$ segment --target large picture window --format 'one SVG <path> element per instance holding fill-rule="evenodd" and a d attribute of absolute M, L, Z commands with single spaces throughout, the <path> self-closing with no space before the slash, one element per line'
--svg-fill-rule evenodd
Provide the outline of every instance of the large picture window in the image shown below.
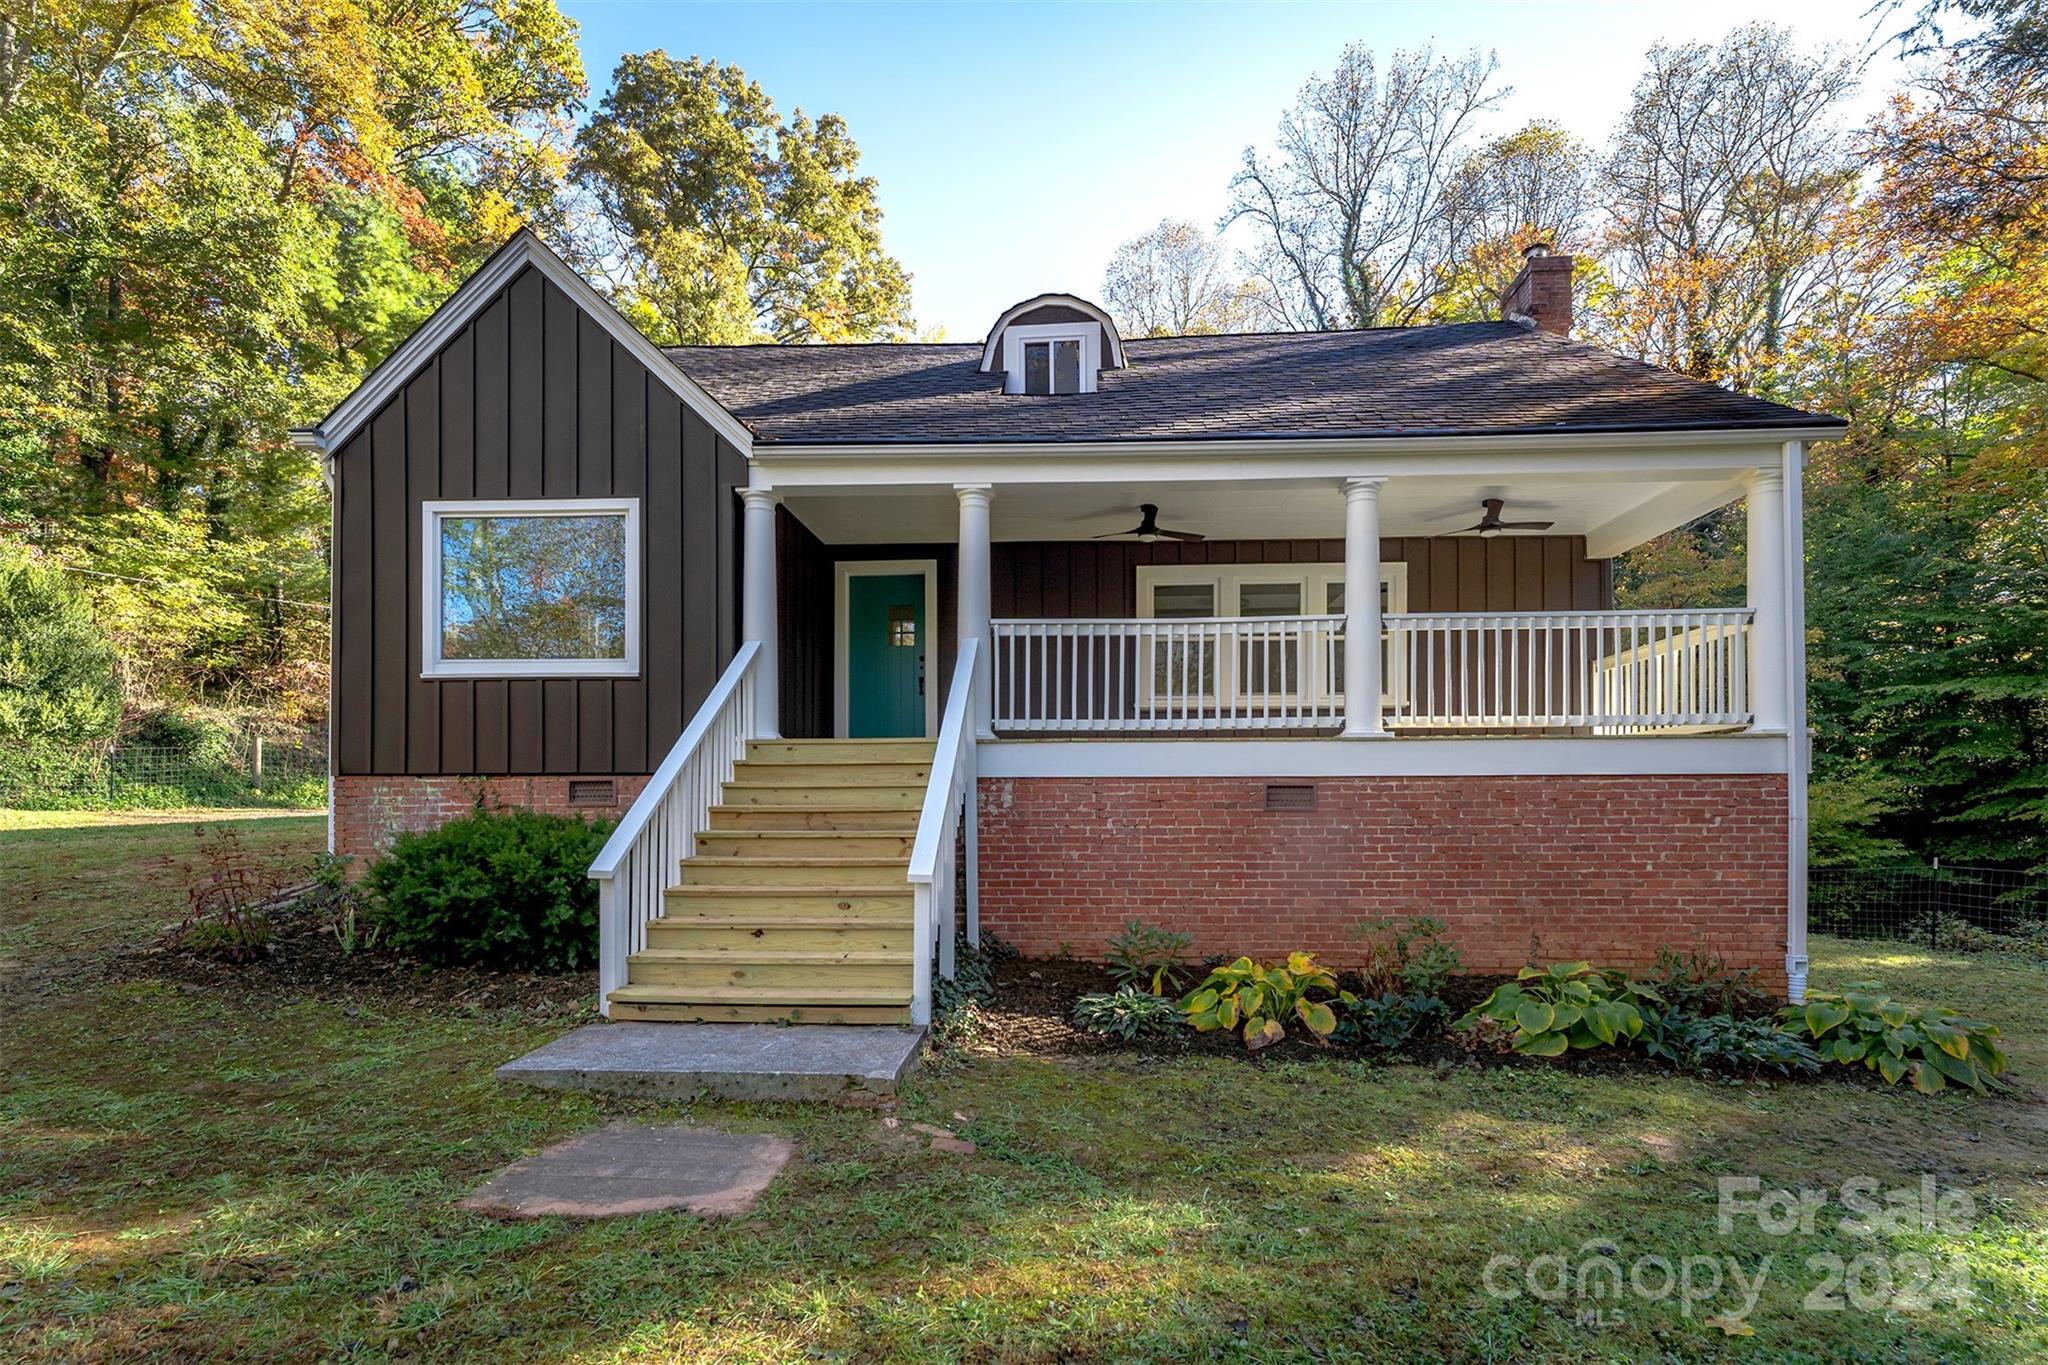
<path fill-rule="evenodd" d="M 423 675 L 431 677 L 635 676 L 639 672 L 640 549 L 637 499 L 565 499 L 542 501 L 448 501 L 423 504 Z"/>

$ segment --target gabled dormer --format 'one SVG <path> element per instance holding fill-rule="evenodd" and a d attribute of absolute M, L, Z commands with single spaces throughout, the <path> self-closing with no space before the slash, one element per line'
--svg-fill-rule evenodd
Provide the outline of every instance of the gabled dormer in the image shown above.
<path fill-rule="evenodd" d="M 980 371 L 1004 376 L 1004 393 L 1045 396 L 1093 393 L 1101 370 L 1122 368 L 1125 363 L 1122 341 L 1110 316 L 1096 304 L 1069 294 L 1046 293 L 1013 305 L 1000 316 L 986 339 Z"/>

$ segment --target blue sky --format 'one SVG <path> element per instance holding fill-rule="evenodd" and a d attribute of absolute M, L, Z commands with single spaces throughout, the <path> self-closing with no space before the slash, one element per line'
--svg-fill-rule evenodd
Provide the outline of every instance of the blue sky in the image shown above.
<path fill-rule="evenodd" d="M 1440 49 L 1494 48 L 1513 93 L 1487 129 L 1505 131 L 1535 117 L 1556 119 L 1595 143 L 1606 140 L 1653 41 L 1713 40 L 1751 18 L 1786 22 L 1783 5 L 1732 0 L 1714 6 L 1604 3 L 1259 4 L 692 5 L 561 0 L 579 24 L 594 100 L 604 92 L 619 53 L 659 48 L 737 63 L 785 109 L 843 114 L 881 191 L 886 246 L 913 272 L 916 318 L 958 340 L 978 340 L 1003 306 L 1047 289 L 1095 296 L 1115 245 L 1170 215 L 1212 224 L 1226 204 L 1228 182 L 1247 143 L 1268 147 L 1280 114 L 1309 74 L 1328 70 L 1347 41 L 1364 41 L 1380 52 L 1434 41 Z M 1871 28 L 1867 0 L 1804 0 L 1789 23 L 1803 40 L 1860 49 Z M 1861 104 L 1870 108 L 1900 69 L 1888 52 L 1873 61 Z"/>

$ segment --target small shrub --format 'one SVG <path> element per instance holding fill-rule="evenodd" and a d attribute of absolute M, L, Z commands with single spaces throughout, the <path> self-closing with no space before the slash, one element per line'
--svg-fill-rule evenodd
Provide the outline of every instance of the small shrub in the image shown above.
<path fill-rule="evenodd" d="M 1660 950 L 1651 983 L 1666 1004 L 1691 1016 L 1767 1014 L 1776 1004 L 1776 998 L 1755 983 L 1755 967 L 1731 968 L 1721 956 L 1699 947 L 1683 955 L 1667 947 Z"/>
<path fill-rule="evenodd" d="M 1089 993 L 1078 997 L 1073 1013 L 1074 1022 L 1087 1032 L 1115 1037 L 1128 1042 L 1169 1034 L 1183 1024 L 1183 1016 L 1177 1003 L 1126 983 L 1113 993 Z"/>
<path fill-rule="evenodd" d="M 1244 956 L 1216 969 L 1180 1004 L 1190 1023 L 1197 1031 L 1242 1029 L 1247 1049 L 1257 1050 L 1285 1038 L 1284 1018 L 1294 1017 L 1317 1038 L 1329 1038 L 1339 1022 L 1329 1002 L 1310 1000 L 1311 991 L 1336 991 L 1335 974 L 1315 963 L 1311 953 L 1291 953 L 1283 965 L 1265 967 Z"/>
<path fill-rule="evenodd" d="M 1432 993 L 1388 991 L 1378 996 L 1359 996 L 1346 992 L 1339 997 L 1345 1013 L 1335 1037 L 1338 1042 L 1353 1042 L 1388 1051 L 1397 1049 L 1415 1037 L 1439 1031 L 1448 1017 L 1448 1008 L 1444 1001 Z"/>
<path fill-rule="evenodd" d="M 231 824 L 212 826 L 194 826 L 205 871 L 187 890 L 187 917 L 175 936 L 178 945 L 188 950 L 226 961 L 249 962 L 262 955 L 273 936 L 267 910 L 279 897 L 283 880 L 277 871 L 262 864 L 243 847 L 238 831 Z"/>
<path fill-rule="evenodd" d="M 1185 959 L 1194 942 L 1193 934 L 1133 920 L 1109 941 L 1106 958 L 1109 974 L 1121 985 L 1148 990 L 1155 996 L 1177 993 L 1183 984 Z"/>
<path fill-rule="evenodd" d="M 503 968 L 555 972 L 579 970 L 595 963 L 598 948 L 597 889 L 585 873 L 608 835 L 608 825 L 520 809 L 478 810 L 429 832 L 401 834 L 366 876 L 367 890 L 376 901 L 388 946 L 434 964 L 472 963 Z"/>
<path fill-rule="evenodd" d="M 1933 1094 L 1952 1081 L 1982 1092 L 2001 1084 L 1995 1079 L 2006 1070 L 2006 1059 L 1997 1041 L 2001 1031 L 1994 1025 L 1964 1017 L 1948 1008 L 1912 1006 L 1889 998 L 1877 982 L 1852 983 L 1842 994 L 1810 993 L 1805 1004 L 1784 1006 L 1779 1015 L 1789 1033 L 1812 1038 L 1821 1061 L 1844 1065 L 1861 1064 L 1893 1085 L 1909 1076 L 1917 1090 Z"/>
<path fill-rule="evenodd" d="M 993 934 L 983 934 L 979 948 L 970 943 L 962 933 L 955 940 L 955 976 L 950 979 L 935 973 L 933 981 L 933 1033 L 953 1045 L 973 1041 L 986 1031 L 980 1008 L 995 1000 L 994 971 L 996 963 L 1018 956 L 1015 948 Z"/>
<path fill-rule="evenodd" d="M 1769 1018 L 1745 1018 L 1727 1014 L 1698 1015 L 1674 1008 L 1661 1015 L 1646 1014 L 1647 1025 L 1640 1039 L 1647 1053 L 1687 1070 L 1717 1070 L 1751 1074 L 1767 1069 L 1783 1075 L 1818 1073 L 1822 1062 L 1808 1043 L 1780 1029 Z"/>
<path fill-rule="evenodd" d="M 1359 970 L 1363 995 L 1377 998 L 1393 993 L 1436 996 L 1461 967 L 1461 950 L 1442 939 L 1449 926 L 1439 919 L 1424 916 L 1403 919 L 1377 918 L 1361 922 L 1352 932 L 1361 940 L 1365 960 Z"/>
<path fill-rule="evenodd" d="M 1631 981 L 1619 970 L 1596 970 L 1584 962 L 1522 968 L 1515 982 L 1505 983 L 1457 1022 L 1462 1030 L 1484 1017 L 1514 1027 L 1512 1050 L 1528 1055 L 1555 1057 L 1569 1050 L 1608 1046 L 1626 1046 L 1644 1032 L 1645 1009 L 1662 1003 L 1654 989 Z"/>

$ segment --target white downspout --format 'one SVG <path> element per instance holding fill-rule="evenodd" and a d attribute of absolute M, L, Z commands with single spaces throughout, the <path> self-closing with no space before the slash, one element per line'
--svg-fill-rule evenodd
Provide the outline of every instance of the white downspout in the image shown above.
<path fill-rule="evenodd" d="M 1805 461 L 1804 442 L 1790 441 L 1783 445 L 1782 466 L 1785 511 L 1783 536 L 1784 622 L 1788 764 L 1787 953 L 1786 964 L 1789 999 L 1800 1004 L 1805 997 L 1809 964 L 1807 935 L 1808 879 L 1807 875 L 1808 781 L 1811 763 L 1811 735 L 1807 712 L 1805 637 L 1805 566 L 1803 520 L 1803 473 Z"/>

